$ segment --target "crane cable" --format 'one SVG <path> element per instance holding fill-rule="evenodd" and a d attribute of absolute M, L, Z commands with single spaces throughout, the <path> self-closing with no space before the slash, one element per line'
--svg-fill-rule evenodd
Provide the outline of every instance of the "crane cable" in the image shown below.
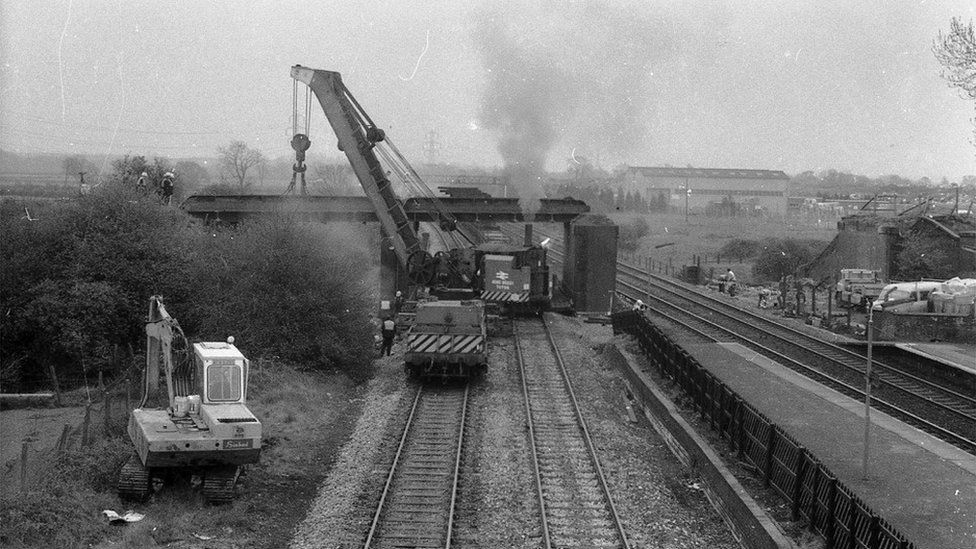
<path fill-rule="evenodd" d="M 295 188 L 297 180 L 301 179 L 301 195 L 307 195 L 307 190 L 305 174 L 307 168 L 304 164 L 306 152 L 311 145 L 309 137 L 311 109 L 311 93 L 308 87 L 305 91 L 305 120 L 304 133 L 298 133 L 298 81 L 293 79 L 293 135 L 290 144 L 295 153 L 296 162 L 293 166 L 293 173 L 288 187 L 284 194 L 291 193 Z"/>
<path fill-rule="evenodd" d="M 376 147 L 380 154 L 405 185 L 417 196 L 427 199 L 432 203 L 438 214 L 439 220 L 454 228 L 457 228 L 457 220 L 447 209 L 440 200 L 405 158 L 388 135 L 381 144 L 386 146 Z M 474 244 L 461 232 L 461 237 L 466 240 L 468 245 Z M 465 244 L 455 235 L 455 239 L 461 246 Z M 452 229 L 451 233 L 459 232 Z"/>

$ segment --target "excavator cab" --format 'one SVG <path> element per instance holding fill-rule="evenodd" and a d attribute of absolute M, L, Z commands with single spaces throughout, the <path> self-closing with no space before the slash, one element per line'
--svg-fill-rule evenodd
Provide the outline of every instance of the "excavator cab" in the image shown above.
<path fill-rule="evenodd" d="M 194 343 L 194 364 L 201 387 L 202 399 L 203 404 L 218 404 L 239 403 L 243 404 L 246 398 L 246 383 L 249 365 L 248 360 L 230 343 L 216 342 Z"/>

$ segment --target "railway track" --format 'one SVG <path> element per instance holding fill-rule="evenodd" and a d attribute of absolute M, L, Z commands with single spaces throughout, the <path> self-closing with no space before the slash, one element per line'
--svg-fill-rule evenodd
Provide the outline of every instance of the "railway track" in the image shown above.
<path fill-rule="evenodd" d="M 865 395 L 863 386 L 867 360 L 858 354 L 793 329 L 656 275 L 640 280 L 641 271 L 626 265 L 624 271 L 632 270 L 643 287 L 618 279 L 618 283 L 634 298 L 641 296 L 657 305 L 655 312 L 669 317 L 715 341 L 735 341 L 854 398 L 863 399 Z M 879 361 L 872 361 L 873 388 L 872 401 L 877 408 L 971 453 L 976 453 L 976 399 L 920 377 L 899 370 Z"/>
<path fill-rule="evenodd" d="M 737 342 L 838 391 L 857 399 L 865 398 L 863 383 L 866 367 L 866 358 L 845 348 L 818 339 L 805 333 L 684 285 L 671 279 L 633 266 L 618 260 L 617 293 L 633 301 L 638 298 L 655 304 L 651 312 L 697 334 L 708 341 Z M 875 407 L 970 453 L 976 454 L 976 397 L 970 395 L 875 359 L 871 370 L 873 379 L 872 402 Z M 563 258 L 560 250 L 551 250 L 550 256 L 558 263 Z"/>
<path fill-rule="evenodd" d="M 523 392 L 527 414 L 530 446 L 539 504 L 544 548 L 603 547 L 629 548 L 626 535 L 618 516 L 564 364 L 544 319 L 534 320 L 516 320 L 514 328 L 515 345 L 523 383 Z"/>
<path fill-rule="evenodd" d="M 406 423 L 364 544 L 364 549 L 404 547 L 419 548 L 450 548 L 451 544 L 469 392 L 469 387 L 419 387 Z"/>

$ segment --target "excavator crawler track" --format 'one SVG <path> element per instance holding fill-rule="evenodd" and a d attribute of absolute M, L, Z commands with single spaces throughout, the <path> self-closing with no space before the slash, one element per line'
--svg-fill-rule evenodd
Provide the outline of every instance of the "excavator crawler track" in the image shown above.
<path fill-rule="evenodd" d="M 138 456 L 133 454 L 123 466 L 120 473 L 118 484 L 118 493 L 121 499 L 136 501 L 144 501 L 150 496 L 150 472 L 141 462 Z"/>
<path fill-rule="evenodd" d="M 230 466 L 226 467 L 214 467 L 207 470 L 203 479 L 202 492 L 203 496 L 209 503 L 216 504 L 230 503 L 234 498 L 235 492 L 234 488 L 240 471 L 239 467 Z"/>

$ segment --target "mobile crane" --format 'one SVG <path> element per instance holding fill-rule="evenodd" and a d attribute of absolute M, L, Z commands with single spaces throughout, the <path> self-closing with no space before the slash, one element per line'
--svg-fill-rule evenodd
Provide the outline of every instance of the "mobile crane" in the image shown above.
<path fill-rule="evenodd" d="M 233 499 L 235 485 L 243 465 L 257 463 L 261 449 L 262 425 L 245 404 L 249 362 L 233 344 L 233 337 L 226 342 L 193 343 L 191 351 L 177 321 L 167 313 L 161 296 L 151 296 L 147 329 L 147 362 L 144 393 L 140 406 L 131 412 L 127 432 L 136 450 L 121 470 L 118 482 L 118 493 L 122 499 L 143 500 L 168 480 L 182 474 L 191 474 L 191 483 L 198 484 L 205 499 L 212 503 L 225 503 Z M 166 407 L 151 407 L 146 405 L 157 382 L 161 365 L 165 374 L 167 397 Z"/>
<path fill-rule="evenodd" d="M 386 133 L 375 125 L 346 87 L 338 72 L 314 69 L 296 65 L 291 68 L 292 78 L 307 85 L 317 98 L 338 140 L 338 147 L 345 155 L 380 221 L 384 235 L 389 238 L 399 262 L 404 266 L 411 284 L 427 286 L 436 283 L 455 287 L 472 284 L 474 269 L 473 257 L 461 248 L 443 253 L 437 258 L 432 257 L 422 246 L 413 223 L 409 220 L 374 150 L 379 143 L 387 140 Z M 434 200 L 438 225 L 442 230 L 457 231 L 457 220 Z M 416 173 L 390 144 L 399 173 L 413 177 L 424 187 Z M 309 142 L 307 136 L 296 135 L 292 141 L 297 157 L 303 157 Z"/>
<path fill-rule="evenodd" d="M 535 246 L 520 248 L 459 246 L 432 256 L 422 246 L 415 227 L 407 217 L 402 203 L 395 193 L 375 151 L 380 152 L 398 177 L 428 199 L 441 230 L 459 233 L 457 220 L 441 204 L 380 128 L 375 125 L 344 84 L 338 72 L 308 68 L 300 65 L 291 67 L 291 75 L 295 82 L 302 82 L 314 93 L 338 139 L 338 147 L 345 155 L 380 221 L 384 234 L 390 239 L 397 258 L 406 271 L 409 281 L 415 286 L 431 286 L 453 290 L 446 294 L 456 299 L 479 298 L 488 301 L 527 302 L 531 300 L 548 300 L 549 284 L 545 249 Z M 297 133 L 292 141 L 299 167 L 310 144 L 308 136 Z M 526 281 L 517 288 L 511 282 L 505 287 L 493 287 L 490 282 L 505 279 L 523 273 Z"/>

